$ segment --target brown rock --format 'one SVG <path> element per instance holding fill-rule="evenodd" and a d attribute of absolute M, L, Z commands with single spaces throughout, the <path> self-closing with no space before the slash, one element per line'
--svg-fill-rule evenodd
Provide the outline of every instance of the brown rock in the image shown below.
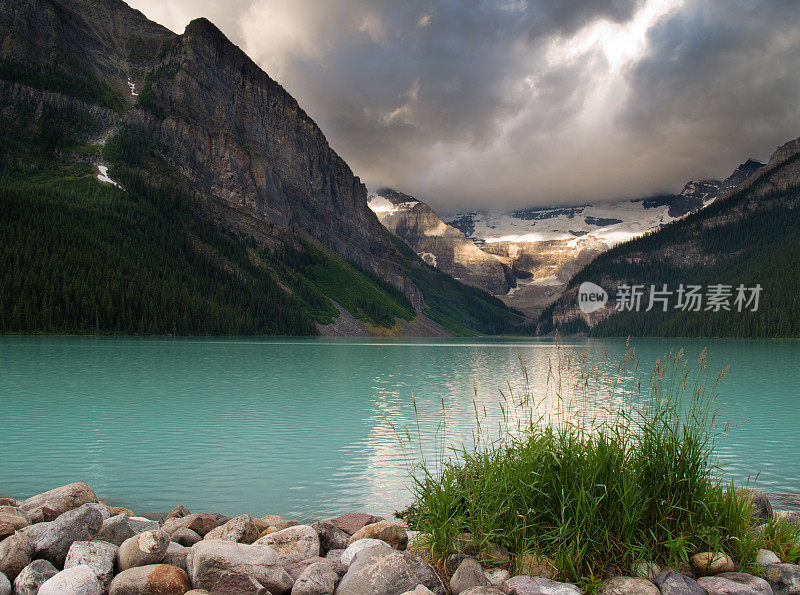
<path fill-rule="evenodd" d="M 98 499 L 93 491 L 86 483 L 77 482 L 50 490 L 27 499 L 20 504 L 19 509 L 25 513 L 35 513 L 41 511 L 44 521 L 52 521 L 63 513 L 81 506 L 87 503 L 97 503 Z"/>
<path fill-rule="evenodd" d="M 28 521 L 21 513 L 0 512 L 0 525 L 4 524 L 8 524 L 12 526 L 14 530 L 19 530 L 29 525 Z"/>
<path fill-rule="evenodd" d="M 16 507 L 20 504 L 15 500 L 16 499 L 4 497 L 0 498 L 0 506 L 9 506 Z"/>
<path fill-rule="evenodd" d="M 361 539 L 378 539 L 387 543 L 395 549 L 404 550 L 408 541 L 408 536 L 406 532 L 405 526 L 398 521 L 379 521 L 379 522 L 364 526 L 351 536 L 348 542 L 349 545 Z"/>
<path fill-rule="evenodd" d="M 183 595 L 192 588 L 186 573 L 178 567 L 165 564 L 155 564 L 130 568 L 118 574 L 111 583 L 108 595 Z"/>
<path fill-rule="evenodd" d="M 719 574 L 725 572 L 733 572 L 735 569 L 735 565 L 732 559 L 722 552 L 704 552 L 693 555 L 691 559 L 692 565 L 698 576 L 706 576 Z"/>
<path fill-rule="evenodd" d="M 386 519 L 366 513 L 351 513 L 329 520 L 328 522 L 338 528 L 351 535 L 355 533 L 360 529 L 367 525 L 375 523 Z"/>
<path fill-rule="evenodd" d="M 124 507 L 115 506 L 113 507 L 108 507 L 111 516 L 115 516 L 121 514 L 126 516 L 131 517 L 137 516 L 132 511 Z"/>
<path fill-rule="evenodd" d="M 214 515 L 202 513 L 196 513 L 183 517 L 177 518 L 173 517 L 164 522 L 163 529 L 170 535 L 180 528 L 187 528 L 192 530 L 203 537 L 209 532 L 220 525 L 218 518 Z"/>
<path fill-rule="evenodd" d="M 178 505 L 171 511 L 167 514 L 166 519 L 177 518 L 181 518 L 191 515 L 190 511 L 185 507 L 181 505 Z"/>
<path fill-rule="evenodd" d="M 34 552 L 34 546 L 30 539 L 23 533 L 15 533 L 15 534 L 3 540 L 0 544 L 0 571 L 13 583 L 18 574 L 31 562 Z"/>

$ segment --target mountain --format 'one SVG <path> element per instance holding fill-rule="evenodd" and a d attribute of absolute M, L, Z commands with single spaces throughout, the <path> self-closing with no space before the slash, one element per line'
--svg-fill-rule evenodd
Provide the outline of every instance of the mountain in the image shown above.
<path fill-rule="evenodd" d="M 484 251 L 494 256 L 511 268 L 518 280 L 518 286 L 502 298 L 507 304 L 537 317 L 546 306 L 558 296 L 571 277 L 598 255 L 617 245 L 662 227 L 708 205 L 758 171 L 764 164 L 749 158 L 723 181 L 711 180 L 694 180 L 686 183 L 680 193 L 602 203 L 521 209 L 512 212 L 488 211 L 457 213 L 444 218 L 448 224 L 461 230 Z"/>
<path fill-rule="evenodd" d="M 329 144 L 319 128 L 292 97 L 206 19 L 193 20 L 178 36 L 117 0 L 9 0 L 0 5 L 0 74 L 2 254 L 0 261 L 0 331 L 212 334 L 306 334 L 321 333 L 424 334 L 510 332 L 522 318 L 492 297 L 439 274 L 405 251 L 368 208 L 366 188 Z"/>
<path fill-rule="evenodd" d="M 571 279 L 565 292 L 541 317 L 541 331 L 590 332 L 594 335 L 630 335 L 772 337 L 800 336 L 800 143 L 799 139 L 785 144 L 774 152 L 766 166 L 747 162 L 735 174 L 741 182 L 719 197 L 706 207 L 635 240 L 620 245 L 599 256 Z M 610 298 L 601 309 L 586 314 L 578 308 L 578 289 L 585 281 L 600 286 Z M 690 285 L 696 297 L 689 300 Z M 635 294 L 641 301 L 637 309 Z"/>
<path fill-rule="evenodd" d="M 369 194 L 368 205 L 387 229 L 408 244 L 425 262 L 460 281 L 496 295 L 505 294 L 517 284 L 509 268 L 480 249 L 459 230 L 444 223 L 429 206 L 413 197 L 388 188 L 383 188 Z"/>

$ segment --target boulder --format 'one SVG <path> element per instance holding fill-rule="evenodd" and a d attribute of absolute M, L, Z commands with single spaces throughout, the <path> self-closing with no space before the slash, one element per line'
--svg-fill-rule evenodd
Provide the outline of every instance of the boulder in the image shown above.
<path fill-rule="evenodd" d="M 368 593 L 380 593 L 384 595 L 400 595 L 404 592 L 415 589 L 420 583 L 438 595 L 444 595 L 445 588 L 434 569 L 424 559 L 409 552 L 400 552 L 384 545 L 367 548 L 360 552 L 351 563 L 348 571 L 342 579 L 336 590 L 336 595 L 362 595 Z"/>
<path fill-rule="evenodd" d="M 763 576 L 770 584 L 777 595 L 800 595 L 800 566 L 792 564 L 787 564 L 783 563 L 764 567 Z"/>
<path fill-rule="evenodd" d="M 259 532 L 250 515 L 242 515 L 229 520 L 224 524 L 213 529 L 206 534 L 204 538 L 211 539 L 222 539 L 247 544 L 251 544 L 259 537 Z M 191 531 L 191 529 L 183 529 L 187 531 Z"/>
<path fill-rule="evenodd" d="M 14 581 L 14 591 L 15 595 L 36 595 L 43 584 L 49 579 L 58 574 L 58 570 L 48 560 L 34 560 L 29 564 L 19 573 Z"/>
<path fill-rule="evenodd" d="M 142 533 L 146 531 L 153 531 L 162 529 L 157 521 L 143 517 L 131 516 L 127 516 L 128 523 L 136 534 Z"/>
<path fill-rule="evenodd" d="M 509 571 L 503 568 L 491 568 L 484 571 L 484 575 L 491 586 L 499 587 L 506 581 L 512 577 Z"/>
<path fill-rule="evenodd" d="M 261 523 L 263 524 L 264 528 L 273 527 L 276 531 L 281 530 L 292 526 L 279 515 L 267 515 L 260 518 Z"/>
<path fill-rule="evenodd" d="M 13 582 L 17 576 L 24 568 L 30 564 L 34 553 L 34 545 L 25 533 L 16 533 L 0 542 L 0 573 L 3 573 L 9 581 Z"/>
<path fill-rule="evenodd" d="M 518 567 L 521 574 L 534 577 L 540 577 L 550 579 L 554 579 L 557 573 L 554 563 L 551 559 L 543 556 L 533 555 L 523 555 L 518 558 Z"/>
<path fill-rule="evenodd" d="M 773 551 L 765 549 L 759 549 L 756 561 L 757 565 L 765 566 L 773 564 L 777 564 L 781 563 L 780 558 Z"/>
<path fill-rule="evenodd" d="M 14 512 L 0 512 L 0 524 L 7 524 L 12 526 L 15 531 L 20 530 L 30 524 L 25 516 L 16 511 Z"/>
<path fill-rule="evenodd" d="M 746 586 L 763 595 L 773 595 L 773 590 L 767 581 L 762 578 L 754 576 L 750 574 L 738 572 L 717 574 L 716 577 L 728 580 Z"/>
<path fill-rule="evenodd" d="M 4 573 L 0 573 L 0 595 L 11 595 L 12 591 L 12 587 L 11 583 Z"/>
<path fill-rule="evenodd" d="M 95 538 L 102 526 L 104 515 L 108 512 L 102 505 L 95 503 L 87 503 L 64 513 L 50 523 L 34 543 L 34 557 L 47 559 L 58 568 L 63 568 L 64 562 L 70 547 L 75 541 L 90 541 Z"/>
<path fill-rule="evenodd" d="M 291 578 L 283 568 L 277 554 L 268 546 L 247 545 L 223 540 L 204 540 L 192 546 L 188 561 L 192 587 L 209 589 L 213 588 L 222 575 L 228 573 L 240 573 L 252 576 L 268 590 L 273 593 L 282 593 L 291 589 L 293 582 Z"/>
<path fill-rule="evenodd" d="M 296 525 L 270 534 L 260 538 L 252 545 L 257 546 L 269 546 L 277 555 L 283 565 L 299 562 L 306 559 L 319 556 L 320 552 L 320 542 L 316 531 L 308 525 Z"/>
<path fill-rule="evenodd" d="M 384 518 L 365 513 L 351 513 L 329 520 L 328 522 L 348 534 L 352 535 L 365 526 L 371 524 L 384 520 Z"/>
<path fill-rule="evenodd" d="M 16 500 L 12 498 L 4 497 L 0 497 L 0 506 L 7 506 L 18 507 L 20 503 Z"/>
<path fill-rule="evenodd" d="M 631 570 L 632 576 L 646 579 L 652 582 L 662 571 L 658 565 L 651 561 L 641 560 L 637 560 L 631 564 Z"/>
<path fill-rule="evenodd" d="M 347 572 L 348 567 L 343 564 L 321 557 L 315 557 L 300 562 L 294 563 L 284 566 L 284 568 L 295 582 L 303 572 L 311 565 L 317 563 L 323 563 L 332 568 L 339 578 Z"/>
<path fill-rule="evenodd" d="M 120 572 L 133 567 L 158 564 L 163 560 L 170 542 L 169 536 L 162 530 L 148 531 L 129 538 L 122 543 L 117 553 L 117 567 Z"/>
<path fill-rule="evenodd" d="M 450 579 L 450 589 L 453 595 L 457 595 L 473 587 L 480 586 L 490 586 L 489 582 L 486 578 L 481 564 L 474 558 L 465 558 Z"/>
<path fill-rule="evenodd" d="M 511 578 L 502 585 L 501 590 L 508 595 L 579 595 L 583 592 L 574 584 L 558 582 L 553 580 L 540 577 L 532 577 L 523 575 L 519 575 Z"/>
<path fill-rule="evenodd" d="M 109 595 L 183 595 L 192 588 L 185 572 L 178 567 L 166 564 L 155 564 L 130 568 L 120 573 L 114 577 L 109 590 Z"/>
<path fill-rule="evenodd" d="M 181 518 L 191 515 L 190 511 L 185 507 L 181 505 L 177 505 L 175 508 L 166 515 L 166 519 L 177 518 Z"/>
<path fill-rule="evenodd" d="M 598 595 L 660 595 L 660 589 L 650 581 L 646 579 L 637 577 L 631 577 L 617 576 L 609 579 L 602 584 L 597 591 Z"/>
<path fill-rule="evenodd" d="M 452 576 L 464 560 L 468 558 L 474 558 L 474 556 L 463 554 L 452 554 L 447 556 L 445 560 L 445 571 L 448 576 Z"/>
<path fill-rule="evenodd" d="M 191 548 L 182 546 L 174 542 L 170 542 L 161 563 L 176 566 L 188 573 L 188 558 Z"/>
<path fill-rule="evenodd" d="M 736 569 L 733 560 L 728 556 L 721 552 L 705 552 L 692 555 L 691 562 L 693 567 L 698 576 L 707 576 L 719 574 L 725 572 L 732 572 Z"/>
<path fill-rule="evenodd" d="M 333 593 L 336 584 L 339 580 L 339 576 L 333 569 L 329 563 L 321 562 L 315 562 L 307 567 L 297 579 L 291 591 L 292 595 L 323 595 Z"/>
<path fill-rule="evenodd" d="M 311 526 L 317 533 L 320 543 L 323 556 L 328 550 L 338 549 L 345 549 L 349 544 L 350 535 L 332 524 L 324 521 L 320 521 L 312 524 Z"/>
<path fill-rule="evenodd" d="M 654 584 L 660 589 L 662 595 L 704 595 L 705 591 L 694 579 L 679 573 L 672 570 L 663 571 L 653 579 Z"/>
<path fill-rule="evenodd" d="M 100 531 L 98 533 L 97 538 L 119 546 L 122 542 L 136 534 L 131 525 L 127 516 L 120 514 L 111 517 L 103 521 Z"/>
<path fill-rule="evenodd" d="M 772 518 L 774 514 L 772 505 L 766 495 L 761 491 L 744 488 L 740 488 L 736 491 L 741 495 L 752 502 L 753 515 L 752 519 L 754 524 L 759 525 L 763 524 Z"/>
<path fill-rule="evenodd" d="M 187 528 L 179 528 L 171 536 L 171 541 L 186 547 L 190 547 L 203 539 L 201 536 L 192 530 Z"/>
<path fill-rule="evenodd" d="M 479 586 L 477 587 L 473 587 L 462 593 L 461 595 L 503 595 L 503 591 L 496 587 L 492 586 L 487 587 L 483 586 Z"/>
<path fill-rule="evenodd" d="M 222 524 L 218 516 L 204 513 L 197 513 L 178 518 L 174 517 L 166 520 L 162 528 L 170 535 L 180 528 L 189 528 L 203 537 L 210 531 Z"/>
<path fill-rule="evenodd" d="M 78 565 L 57 573 L 56 575 L 44 582 L 38 593 L 40 595 L 103 595 L 105 590 L 100 582 L 95 575 L 91 568 L 85 565 Z"/>
<path fill-rule="evenodd" d="M 20 532 L 26 535 L 31 541 L 35 543 L 39 538 L 46 530 L 50 526 L 51 522 L 40 522 L 23 528 Z"/>
<path fill-rule="evenodd" d="M 46 492 L 31 497 L 22 502 L 19 507 L 21 511 L 27 514 L 34 514 L 41 513 L 44 521 L 52 521 L 64 513 L 77 508 L 88 503 L 97 503 L 98 499 L 93 491 L 86 483 L 76 482 L 50 490 Z"/>
<path fill-rule="evenodd" d="M 220 578 L 209 594 L 214 595 L 270 595 L 266 588 L 252 577 L 248 575 L 239 573 L 226 573 Z"/>
<path fill-rule="evenodd" d="M 91 568 L 105 589 L 108 589 L 114 574 L 114 565 L 118 546 L 104 541 L 76 541 L 70 547 L 64 563 L 64 570 L 79 565 L 85 565 Z"/>
<path fill-rule="evenodd" d="M 408 540 L 405 526 L 398 521 L 379 521 L 379 522 L 364 526 L 351 536 L 348 542 L 348 545 L 365 538 L 382 540 L 387 543 L 392 547 L 399 550 L 405 550 Z"/>
<path fill-rule="evenodd" d="M 760 595 L 760 591 L 755 590 L 749 586 L 715 575 L 717 576 L 708 576 L 702 577 L 698 580 L 698 584 L 710 595 Z M 770 595 L 773 593 L 770 588 Z"/>
<path fill-rule="evenodd" d="M 115 516 L 121 514 L 131 517 L 137 516 L 131 510 L 124 507 L 116 506 L 108 506 L 109 516 Z"/>
<path fill-rule="evenodd" d="M 374 539 L 364 539 L 353 543 L 346 548 L 340 557 L 340 562 L 348 566 L 351 564 L 357 554 L 372 547 L 378 546 L 391 547 L 386 543 L 380 540 Z"/>

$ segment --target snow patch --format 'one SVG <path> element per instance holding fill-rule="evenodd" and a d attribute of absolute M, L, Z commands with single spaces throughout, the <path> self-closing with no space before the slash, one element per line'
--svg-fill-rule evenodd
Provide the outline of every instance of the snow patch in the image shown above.
<path fill-rule="evenodd" d="M 421 252 L 417 254 L 422 258 L 422 260 L 433 267 L 437 267 L 437 260 L 436 256 L 432 253 L 426 252 Z"/>
<path fill-rule="evenodd" d="M 416 201 L 409 201 L 396 204 L 381 195 L 374 194 L 369 196 L 368 205 L 371 210 L 375 213 L 381 213 L 394 214 L 401 211 L 406 211 L 410 210 L 420 202 Z"/>
<path fill-rule="evenodd" d="M 98 165 L 97 167 L 99 172 L 96 177 L 102 183 L 106 183 L 111 184 L 116 187 L 121 188 L 119 184 L 108 176 L 108 166 Z"/>
<path fill-rule="evenodd" d="M 128 86 L 130 87 L 131 95 L 135 97 L 139 95 L 135 91 L 135 83 L 133 83 L 129 78 L 127 81 Z"/>

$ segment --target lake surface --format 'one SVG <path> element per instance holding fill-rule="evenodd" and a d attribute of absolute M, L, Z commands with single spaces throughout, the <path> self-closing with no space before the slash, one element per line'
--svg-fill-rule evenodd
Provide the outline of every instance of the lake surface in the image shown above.
<path fill-rule="evenodd" d="M 509 384 L 516 395 L 523 389 L 520 359 L 526 363 L 532 395 L 544 410 L 557 405 L 547 379 L 558 367 L 557 346 L 550 340 L 229 340 L 49 337 L 0 337 L 0 404 L 1 418 L 0 496 L 24 497 L 73 481 L 85 481 L 110 504 L 123 505 L 139 513 L 168 510 L 180 503 L 195 511 L 217 511 L 227 514 L 276 514 L 308 521 L 362 509 L 387 515 L 410 502 L 409 466 L 422 455 L 434 462 L 445 445 L 472 444 L 477 411 L 485 433 L 497 426 Z M 692 362 L 706 345 L 712 354 L 712 375 L 728 364 L 731 368 L 718 390 L 719 419 L 737 425 L 718 443 L 721 463 L 738 482 L 759 476 L 755 487 L 770 492 L 800 492 L 800 341 L 659 340 L 635 340 L 641 369 L 649 371 L 656 359 L 672 347 L 683 348 Z M 596 377 L 614 373 L 626 344 L 620 339 L 567 340 L 560 348 L 561 361 L 578 362 L 584 349 Z M 579 395 L 565 391 L 561 399 L 588 413 L 632 396 L 630 374 L 621 384 Z"/>

